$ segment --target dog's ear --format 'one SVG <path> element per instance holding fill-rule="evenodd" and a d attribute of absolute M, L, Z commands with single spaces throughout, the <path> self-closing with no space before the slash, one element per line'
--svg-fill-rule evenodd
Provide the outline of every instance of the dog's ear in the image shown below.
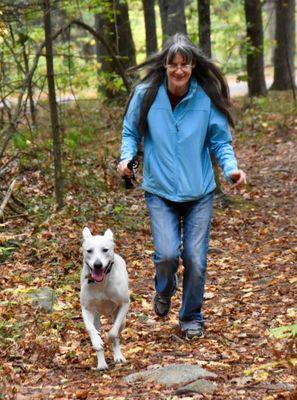
<path fill-rule="evenodd" d="M 83 230 L 83 239 L 86 239 L 92 236 L 91 232 L 90 232 L 89 228 L 85 227 Z"/>
<path fill-rule="evenodd" d="M 111 230 L 109 229 L 107 229 L 104 234 L 105 237 L 111 240 L 113 240 L 113 234 Z"/>

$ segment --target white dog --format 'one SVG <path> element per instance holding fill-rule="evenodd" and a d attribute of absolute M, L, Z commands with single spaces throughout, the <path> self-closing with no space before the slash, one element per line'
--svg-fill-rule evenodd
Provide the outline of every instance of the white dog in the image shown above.
<path fill-rule="evenodd" d="M 114 253 L 113 233 L 109 228 L 102 237 L 99 235 L 93 236 L 88 228 L 85 227 L 83 231 L 83 267 L 81 275 L 81 288 L 80 297 L 83 320 L 91 339 L 92 344 L 97 353 L 98 364 L 96 368 L 103 370 L 108 368 L 104 356 L 103 342 L 97 329 L 100 329 L 100 315 L 111 316 L 114 324 L 108 334 L 108 337 L 113 346 L 114 358 L 115 363 L 125 363 L 126 361 L 120 349 L 119 336 L 120 332 L 124 328 L 126 315 L 128 311 L 130 303 L 128 287 L 128 278 L 125 261 L 118 255 Z"/>

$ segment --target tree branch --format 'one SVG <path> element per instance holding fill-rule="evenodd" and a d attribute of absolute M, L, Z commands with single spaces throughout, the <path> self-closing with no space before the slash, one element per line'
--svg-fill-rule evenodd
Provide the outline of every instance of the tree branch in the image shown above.
<path fill-rule="evenodd" d="M 12 194 L 14 187 L 16 183 L 16 179 L 14 179 L 11 183 L 6 194 L 2 203 L 0 207 L 0 219 L 3 219 L 4 215 L 4 210 Z"/>

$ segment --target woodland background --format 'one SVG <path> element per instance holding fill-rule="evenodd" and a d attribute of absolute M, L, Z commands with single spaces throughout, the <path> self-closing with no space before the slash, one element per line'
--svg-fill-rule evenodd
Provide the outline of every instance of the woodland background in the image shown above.
<path fill-rule="evenodd" d="M 131 385 L 123 383 L 123 376 L 155 364 L 164 365 L 179 361 L 201 365 L 219 375 L 218 390 L 212 395 L 187 395 L 193 398 L 236 399 L 296 399 L 297 276 L 296 205 L 297 188 L 295 44 L 295 0 L 197 0 L 128 0 L 28 0 L 16 1 L 0 0 L 0 260 L 1 264 L 0 319 L 0 399 L 70 399 L 74 398 L 139 399 L 175 399 L 174 390 L 151 384 Z M 123 111 L 130 92 L 140 78 L 127 73 L 127 69 L 161 48 L 163 41 L 176 31 L 185 32 L 226 74 L 232 92 L 241 95 L 233 98 L 236 121 L 234 143 L 240 167 L 248 173 L 248 186 L 239 195 L 217 175 L 218 186 L 210 248 L 205 310 L 207 337 L 202 341 L 184 342 L 179 334 L 177 315 L 181 293 L 179 288 L 169 320 L 159 321 L 152 312 L 153 280 L 152 247 L 147 213 L 140 187 L 126 191 L 116 171 L 119 154 Z M 126 366 L 112 366 L 111 355 L 107 352 L 110 369 L 105 373 L 94 371 L 95 355 L 82 323 L 79 304 L 79 274 L 81 266 L 81 231 L 86 224 L 95 233 L 102 233 L 108 226 L 114 231 L 117 251 L 126 259 L 130 278 L 131 308 L 123 338 L 123 351 L 129 362 Z M 35 300 L 40 295 L 50 294 L 44 302 Z"/>

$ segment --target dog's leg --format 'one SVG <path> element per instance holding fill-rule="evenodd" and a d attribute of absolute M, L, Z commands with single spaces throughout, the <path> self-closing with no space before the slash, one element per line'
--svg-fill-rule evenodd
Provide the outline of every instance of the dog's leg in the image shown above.
<path fill-rule="evenodd" d="M 127 303 L 123 303 L 119 308 L 117 313 L 112 327 L 108 334 L 108 337 L 111 342 L 113 342 L 116 337 L 118 337 L 120 328 L 123 324 L 127 313 L 129 308 L 129 302 L 125 302 Z"/>
<path fill-rule="evenodd" d="M 126 363 L 126 360 L 121 351 L 120 344 L 120 342 L 119 337 L 116 337 L 113 342 L 112 344 L 114 356 L 114 362 L 117 363 Z"/>
<path fill-rule="evenodd" d="M 119 333 L 123 328 L 125 325 L 125 318 L 129 308 L 129 303 L 125 303 L 120 306 L 115 315 L 113 326 L 111 330 L 109 332 L 108 337 L 109 339 L 112 343 L 114 355 L 114 359 L 115 363 L 124 363 L 127 361 L 121 352 L 119 337 Z"/>
<path fill-rule="evenodd" d="M 98 359 L 97 369 L 102 370 L 107 369 L 108 367 L 106 363 L 104 355 L 103 342 L 98 331 L 97 330 L 94 325 L 94 321 L 96 320 L 96 316 L 94 316 L 91 312 L 84 308 L 82 308 L 82 313 L 83 319 L 86 329 L 89 333 L 92 344 L 97 354 L 97 361 Z"/>
<path fill-rule="evenodd" d="M 124 329 L 125 325 L 125 316 L 124 319 L 119 329 L 119 333 L 112 343 L 113 350 L 114 356 L 114 362 L 117 363 L 125 363 L 127 362 L 121 351 L 120 345 L 120 341 L 119 336 L 121 331 Z M 117 309 L 113 316 L 113 322 L 115 321 L 118 314 L 119 309 Z"/>

